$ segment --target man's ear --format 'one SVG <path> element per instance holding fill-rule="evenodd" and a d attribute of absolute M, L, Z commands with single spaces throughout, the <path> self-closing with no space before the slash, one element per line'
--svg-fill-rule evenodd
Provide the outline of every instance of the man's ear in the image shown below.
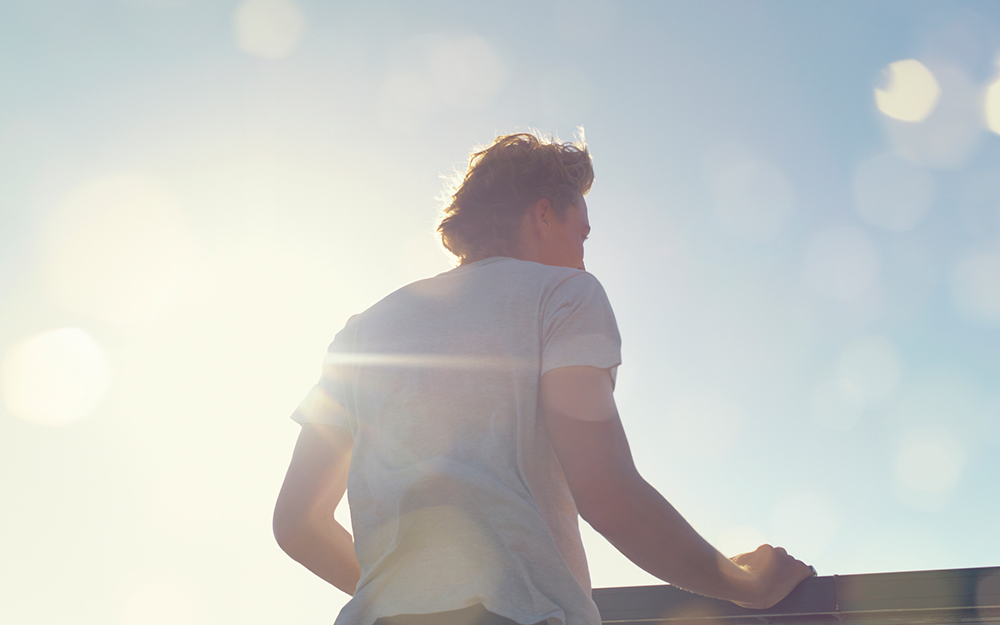
<path fill-rule="evenodd" d="M 529 210 L 532 217 L 532 226 L 539 239 L 544 240 L 547 236 L 550 221 L 555 217 L 554 211 L 549 200 L 545 198 L 541 198 Z"/>

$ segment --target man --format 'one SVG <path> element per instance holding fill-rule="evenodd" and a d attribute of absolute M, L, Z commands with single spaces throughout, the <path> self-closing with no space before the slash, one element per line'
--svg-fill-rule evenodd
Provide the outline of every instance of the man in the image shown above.
<path fill-rule="evenodd" d="M 584 145 L 546 141 L 525 133 L 500 137 L 490 147 L 474 154 L 439 228 L 445 246 L 461 260 L 456 269 L 404 287 L 348 321 L 330 347 L 321 380 L 294 414 L 303 427 L 276 506 L 273 529 L 281 548 L 312 571 L 353 597 L 338 617 L 338 625 L 452 624 L 595 625 L 601 621 L 590 595 L 590 580 L 578 529 L 578 513 L 637 565 L 666 581 L 698 593 L 761 608 L 775 604 L 812 571 L 806 565 L 767 545 L 731 560 L 716 552 L 635 470 L 612 392 L 621 344 L 611 307 L 599 282 L 583 270 L 584 243 L 590 231 L 585 196 L 594 180 L 590 156 Z M 333 511 L 348 489 L 355 538 L 334 520 Z"/>

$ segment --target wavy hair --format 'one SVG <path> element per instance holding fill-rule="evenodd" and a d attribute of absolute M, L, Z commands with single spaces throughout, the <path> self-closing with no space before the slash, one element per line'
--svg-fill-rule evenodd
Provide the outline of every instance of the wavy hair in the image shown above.
<path fill-rule="evenodd" d="M 540 199 L 549 199 L 560 220 L 579 194 L 585 194 L 590 190 L 594 177 L 591 157 L 586 146 L 581 129 L 579 142 L 560 143 L 556 137 L 546 138 L 535 134 L 519 133 L 497 137 L 489 147 L 474 152 L 470 157 L 468 170 L 461 181 L 445 199 L 444 215 L 437 229 L 447 250 L 456 256 L 462 264 L 497 255 L 511 256 L 517 249 L 522 215 Z"/>

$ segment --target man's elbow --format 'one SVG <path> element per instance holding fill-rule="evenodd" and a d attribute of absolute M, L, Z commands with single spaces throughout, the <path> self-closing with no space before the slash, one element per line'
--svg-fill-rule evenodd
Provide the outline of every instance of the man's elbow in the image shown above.
<path fill-rule="evenodd" d="M 295 547 L 302 533 L 302 522 L 299 516 L 280 506 L 276 506 L 272 519 L 272 532 L 277 543 L 282 550 L 294 558 Z"/>
<path fill-rule="evenodd" d="M 621 490 L 613 490 L 600 493 L 591 493 L 581 494 L 576 497 L 576 501 L 579 514 L 592 528 L 603 536 L 608 537 L 626 531 L 627 525 L 633 517 L 630 502 Z"/>

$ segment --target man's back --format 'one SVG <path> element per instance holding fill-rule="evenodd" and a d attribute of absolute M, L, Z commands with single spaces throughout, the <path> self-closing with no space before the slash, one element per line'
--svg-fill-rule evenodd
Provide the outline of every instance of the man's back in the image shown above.
<path fill-rule="evenodd" d="M 552 616 L 573 624 L 597 622 L 573 501 L 538 413 L 539 379 L 544 372 L 560 366 L 582 365 L 613 369 L 620 362 L 619 340 L 611 308 L 597 280 L 581 271 L 496 256 L 405 287 L 350 320 L 331 346 L 320 387 L 347 410 L 348 418 L 334 424 L 350 430 L 354 439 L 348 491 L 356 534 L 355 549 L 362 569 L 357 593 L 340 618 L 342 622 L 365 622 L 376 616 L 420 612 L 443 612 L 469 606 L 469 597 L 478 597 L 489 611 L 523 622 L 536 622 Z M 312 417 L 303 413 L 296 418 L 307 423 Z"/>

